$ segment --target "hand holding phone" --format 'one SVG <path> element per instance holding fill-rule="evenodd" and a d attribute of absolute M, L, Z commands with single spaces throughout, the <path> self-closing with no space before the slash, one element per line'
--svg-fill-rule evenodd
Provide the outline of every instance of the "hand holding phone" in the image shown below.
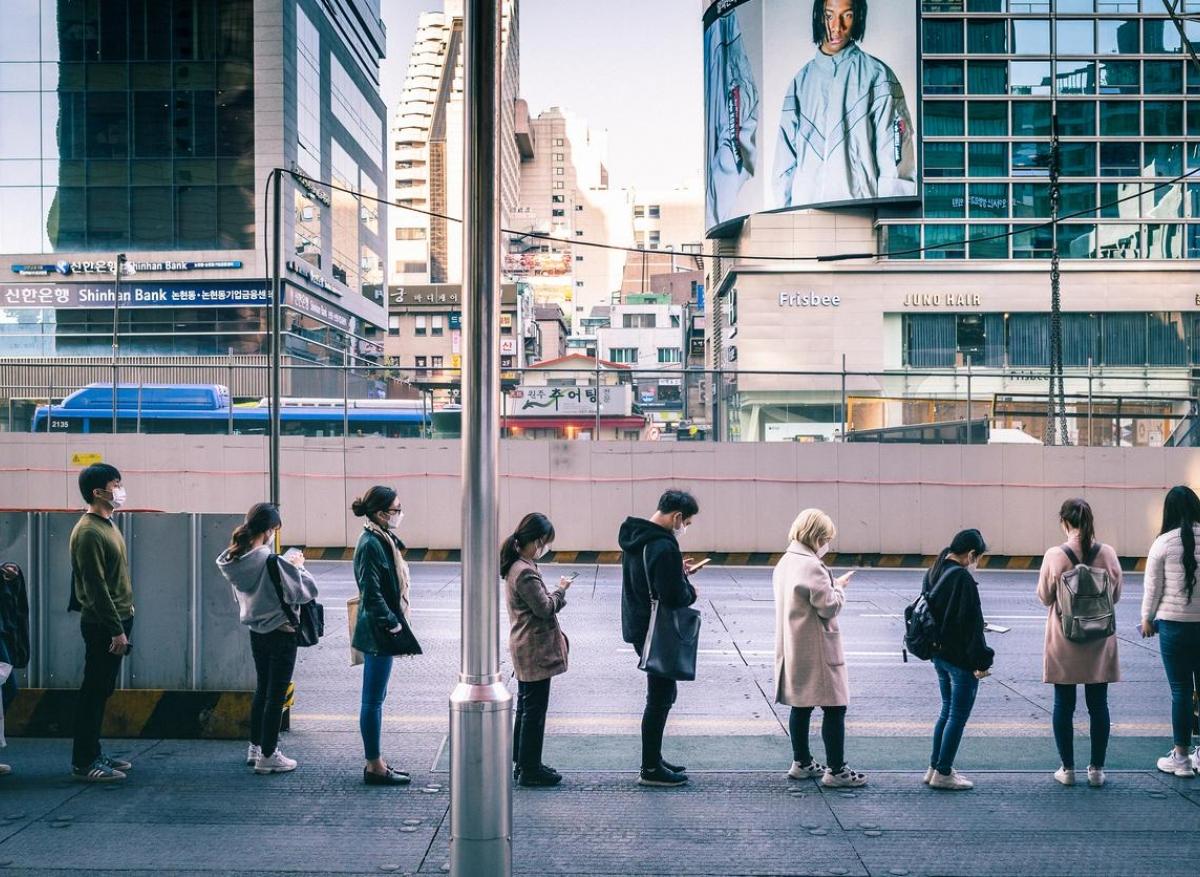
<path fill-rule="evenodd" d="M 855 574 L 856 570 L 851 570 L 834 580 L 839 587 L 844 588 L 848 585 L 851 578 Z"/>
<path fill-rule="evenodd" d="M 695 562 L 689 560 L 685 562 L 685 573 L 689 575 L 693 574 L 712 562 L 712 557 L 707 557 Z"/>
<path fill-rule="evenodd" d="M 559 587 L 564 591 L 568 589 L 579 575 L 580 573 L 576 572 L 566 576 L 560 577 Z"/>

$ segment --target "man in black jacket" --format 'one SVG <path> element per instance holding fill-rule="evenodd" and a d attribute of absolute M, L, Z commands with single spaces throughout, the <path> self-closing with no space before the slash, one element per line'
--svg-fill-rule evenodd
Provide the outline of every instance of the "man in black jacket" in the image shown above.
<path fill-rule="evenodd" d="M 698 568 L 683 558 L 678 541 L 699 511 L 698 503 L 689 493 L 669 489 L 661 497 L 656 511 L 649 519 L 627 518 L 620 528 L 619 543 L 622 550 L 622 629 L 624 641 L 633 645 L 640 655 L 649 628 L 651 609 L 651 581 L 654 595 L 664 606 L 680 608 L 692 605 L 698 596 L 688 577 Z M 677 682 L 647 672 L 647 697 L 641 725 L 642 757 L 639 785 L 680 786 L 688 782 L 683 767 L 663 762 L 661 750 L 666 721 L 677 694 Z"/>

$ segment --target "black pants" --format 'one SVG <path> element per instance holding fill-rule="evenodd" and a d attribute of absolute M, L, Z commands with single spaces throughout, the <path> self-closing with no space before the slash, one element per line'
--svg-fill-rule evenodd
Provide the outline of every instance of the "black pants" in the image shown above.
<path fill-rule="evenodd" d="M 844 705 L 836 707 L 822 707 L 822 735 L 828 767 L 836 774 L 845 767 L 844 747 L 845 743 L 845 720 L 847 709 Z M 815 707 L 791 707 L 789 719 L 789 729 L 794 760 L 802 765 L 807 765 L 813 761 L 809 743 L 810 720 Z"/>
<path fill-rule="evenodd" d="M 1090 720 L 1090 766 L 1104 768 L 1111 727 L 1106 683 L 1085 684 L 1085 701 Z M 1077 685 L 1056 684 L 1052 717 L 1053 730 L 1062 766 L 1075 769 L 1074 740 L 1074 726 L 1073 719 L 1077 703 Z"/>
<path fill-rule="evenodd" d="M 536 771 L 541 767 L 546 717 L 550 693 L 551 679 L 532 682 L 519 682 L 513 738 L 513 762 L 523 770 Z"/>
<path fill-rule="evenodd" d="M 662 764 L 662 745 L 666 724 L 671 709 L 676 699 L 678 687 L 675 680 L 647 673 L 647 696 L 641 726 L 642 750 L 642 770 L 655 770 Z"/>
<path fill-rule="evenodd" d="M 295 633 L 277 630 L 267 634 L 250 633 L 251 645 L 257 678 L 256 688 L 251 709 L 250 743 L 261 747 L 264 758 L 274 753 L 277 745 L 287 688 L 292 679 L 297 653 Z"/>
<path fill-rule="evenodd" d="M 85 646 L 85 658 L 84 675 L 77 696 L 72 763 L 76 768 L 87 769 L 101 754 L 100 738 L 106 704 L 116 687 L 123 656 L 110 653 L 112 635 L 100 625 L 81 622 L 81 633 Z M 121 623 L 128 638 L 134 622 L 130 619 Z"/>

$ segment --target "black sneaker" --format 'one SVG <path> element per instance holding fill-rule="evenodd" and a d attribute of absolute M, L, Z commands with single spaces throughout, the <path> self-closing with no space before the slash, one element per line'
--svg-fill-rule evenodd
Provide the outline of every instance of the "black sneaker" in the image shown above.
<path fill-rule="evenodd" d="M 684 774 L 672 771 L 661 765 L 653 770 L 641 769 L 638 781 L 638 785 L 660 787 L 677 787 L 689 783 L 689 778 Z"/>
<path fill-rule="evenodd" d="M 87 768 L 72 767 L 72 777 L 79 781 L 93 783 L 118 782 L 126 779 L 125 773 L 107 765 L 100 756 Z"/>
<path fill-rule="evenodd" d="M 671 772 L 681 774 L 686 773 L 686 766 L 672 764 L 664 759 L 660 759 L 660 763 L 662 767 Z"/>
<path fill-rule="evenodd" d="M 554 768 L 544 764 L 542 764 L 541 767 L 542 771 L 553 775 L 561 777 L 563 775 Z"/>
<path fill-rule="evenodd" d="M 523 787 L 549 787 L 558 785 L 562 780 L 562 775 L 549 771 L 539 765 L 538 769 L 522 769 L 520 774 L 519 785 Z"/>

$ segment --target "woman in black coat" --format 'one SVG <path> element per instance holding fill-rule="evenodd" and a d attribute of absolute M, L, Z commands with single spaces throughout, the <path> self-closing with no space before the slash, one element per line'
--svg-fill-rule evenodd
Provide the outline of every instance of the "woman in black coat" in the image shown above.
<path fill-rule="evenodd" d="M 407 785 L 411 780 L 409 774 L 390 767 L 381 755 L 382 713 L 394 656 L 420 654 L 420 649 L 409 627 L 409 569 L 402 555 L 403 545 L 393 532 L 404 516 L 395 491 L 385 486 L 375 486 L 352 504 L 353 514 L 365 519 L 364 530 L 356 546 L 353 563 L 360 601 L 352 642 L 353 647 L 364 654 L 364 666 L 360 716 L 360 726 L 366 762 L 362 778 L 367 785 Z"/>

